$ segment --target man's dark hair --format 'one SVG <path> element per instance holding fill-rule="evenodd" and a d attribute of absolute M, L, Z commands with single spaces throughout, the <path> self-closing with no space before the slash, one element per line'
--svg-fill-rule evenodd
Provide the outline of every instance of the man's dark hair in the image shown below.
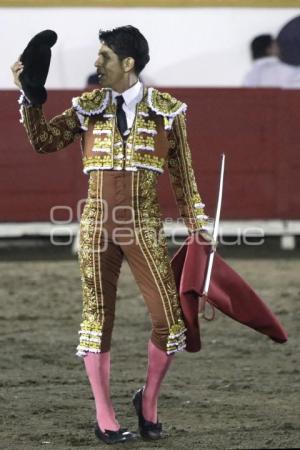
<path fill-rule="evenodd" d="M 252 40 L 251 45 L 251 49 L 252 59 L 254 60 L 268 56 L 268 52 L 267 51 L 273 43 L 274 39 L 271 34 L 264 34 L 256 37 Z"/>
<path fill-rule="evenodd" d="M 115 52 L 121 60 L 127 57 L 132 57 L 135 61 L 134 69 L 137 76 L 141 72 L 149 61 L 150 60 L 148 43 L 146 39 L 137 28 L 129 25 L 105 31 L 101 30 L 99 32 L 99 39 Z"/>

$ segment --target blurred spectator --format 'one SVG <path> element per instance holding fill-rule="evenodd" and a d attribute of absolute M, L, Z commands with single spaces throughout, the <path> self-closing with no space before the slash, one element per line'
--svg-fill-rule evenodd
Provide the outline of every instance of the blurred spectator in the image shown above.
<path fill-rule="evenodd" d="M 91 74 L 90 74 L 87 79 L 86 84 L 87 82 L 87 86 L 98 86 L 99 84 L 98 76 L 96 72 Z"/>
<path fill-rule="evenodd" d="M 269 34 L 264 34 L 258 36 L 252 40 L 251 45 L 251 50 L 252 58 L 254 61 L 259 59 L 273 57 L 278 57 L 279 51 L 279 49 L 276 40 Z"/>
<path fill-rule="evenodd" d="M 280 50 L 276 40 L 269 34 L 263 34 L 265 35 L 260 35 L 253 39 L 250 46 L 253 63 L 252 67 L 245 77 L 242 83 L 243 87 L 269 87 L 296 88 L 300 87 L 300 67 L 289 65 L 279 59 Z"/>

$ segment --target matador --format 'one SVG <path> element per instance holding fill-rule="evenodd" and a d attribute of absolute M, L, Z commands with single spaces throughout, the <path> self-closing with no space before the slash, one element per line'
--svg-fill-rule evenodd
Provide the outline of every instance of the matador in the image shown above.
<path fill-rule="evenodd" d="M 185 348 L 185 328 L 173 274 L 170 263 L 157 194 L 157 180 L 167 167 L 181 216 L 190 232 L 204 229 L 207 217 L 196 184 L 186 132 L 185 104 L 170 95 L 153 88 L 146 88 L 139 78 L 139 74 L 149 60 L 149 48 L 146 38 L 132 25 L 99 32 L 101 46 L 95 64 L 98 74 L 99 88 L 72 99 L 72 107 L 47 122 L 41 105 L 31 104 L 29 99 L 23 96 L 20 102 L 22 119 L 30 141 L 36 152 L 46 154 L 60 150 L 79 138 L 81 142 L 83 170 L 89 177 L 88 195 L 80 221 L 80 239 L 79 258 L 83 296 L 83 308 L 77 355 L 83 358 L 95 401 L 97 421 L 95 430 L 97 437 L 108 444 L 137 438 L 137 434 L 119 426 L 110 396 L 110 350 L 115 311 L 117 284 L 122 261 L 125 256 L 146 303 L 151 319 L 152 331 L 148 344 L 148 367 L 145 385 L 136 391 L 133 398 L 133 404 L 137 415 L 140 434 L 144 439 L 158 439 L 163 436 L 162 425 L 158 420 L 157 403 L 161 384 L 175 354 Z M 19 60 L 13 67 L 16 82 L 24 67 Z"/>

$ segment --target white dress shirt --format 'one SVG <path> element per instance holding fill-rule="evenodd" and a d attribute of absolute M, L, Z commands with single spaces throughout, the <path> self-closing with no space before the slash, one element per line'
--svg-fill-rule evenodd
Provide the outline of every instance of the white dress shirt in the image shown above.
<path fill-rule="evenodd" d="M 270 57 L 272 56 L 258 59 L 254 62 L 252 67 L 245 77 L 242 84 L 245 87 L 268 87 L 291 88 L 300 88 L 300 66 L 293 66 L 283 63 L 276 57 Z"/>
<path fill-rule="evenodd" d="M 117 91 L 112 90 L 112 99 L 115 104 L 116 102 L 116 97 L 122 95 L 124 99 L 124 103 L 123 103 L 122 107 L 126 115 L 128 130 L 131 129 L 135 118 L 136 110 L 136 105 L 142 100 L 143 96 L 143 84 L 138 80 L 135 84 L 125 91 L 121 93 L 115 92 Z"/>

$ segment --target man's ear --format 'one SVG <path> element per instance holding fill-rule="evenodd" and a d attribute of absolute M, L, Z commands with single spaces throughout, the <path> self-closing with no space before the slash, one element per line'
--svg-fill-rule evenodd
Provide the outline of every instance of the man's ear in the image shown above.
<path fill-rule="evenodd" d="M 133 69 L 135 65 L 135 61 L 134 58 L 130 57 L 127 57 L 123 59 L 122 64 L 123 62 L 123 67 L 125 71 L 125 72 L 129 72 Z"/>

